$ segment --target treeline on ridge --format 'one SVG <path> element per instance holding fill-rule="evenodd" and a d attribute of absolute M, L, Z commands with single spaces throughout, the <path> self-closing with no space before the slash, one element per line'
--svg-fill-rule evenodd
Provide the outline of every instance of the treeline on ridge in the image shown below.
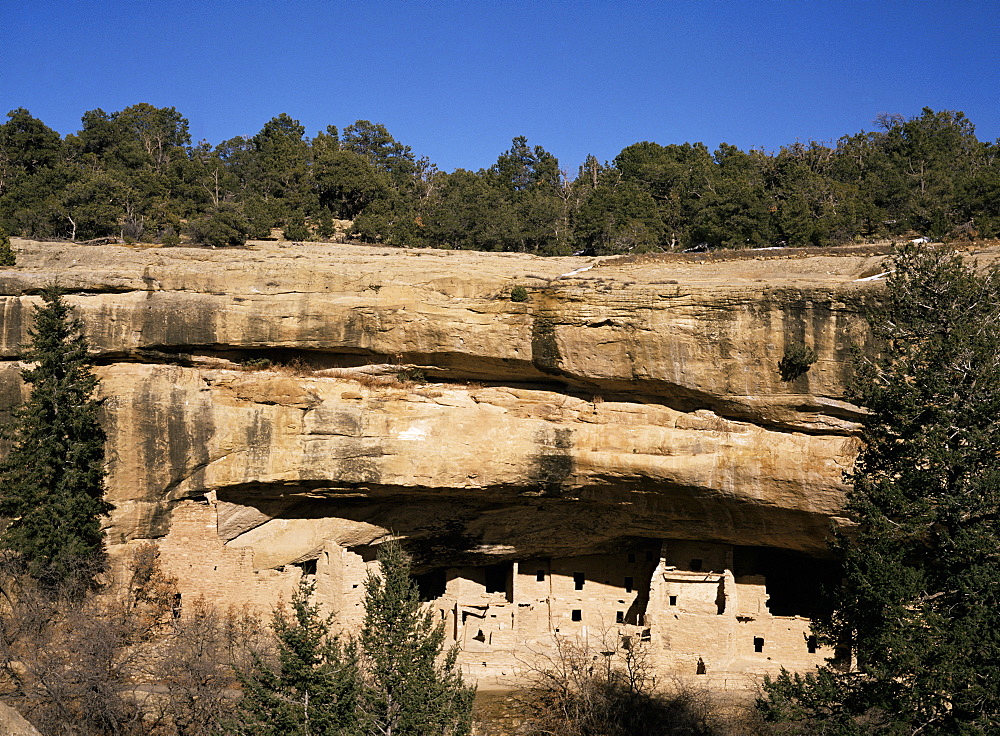
<path fill-rule="evenodd" d="M 668 144 L 641 142 L 625 147 L 612 162 L 601 163 L 592 155 L 572 178 L 548 151 L 518 136 L 488 170 L 443 172 L 394 138 L 384 126 L 361 119 L 339 131 L 334 125 L 310 139 L 300 122 L 280 113 L 252 137 L 236 137 L 215 145 L 191 142 L 187 120 L 177 110 L 141 103 L 111 114 L 99 109 L 83 114 L 81 130 L 63 137 L 22 108 L 11 111 L 0 128 L 0 228 L 23 237 L 84 240 L 108 237 L 176 245 L 182 237 L 212 245 L 240 245 L 250 238 L 267 238 L 276 227 L 290 240 L 350 239 L 390 245 L 526 252 L 545 255 L 634 253 L 691 248 L 830 245 L 911 233 L 952 240 L 1000 236 L 1000 142 L 981 142 L 963 112 L 923 110 L 919 116 L 879 115 L 874 131 L 845 135 L 835 144 L 795 142 L 774 153 L 722 144 L 714 153 L 701 143 Z"/>

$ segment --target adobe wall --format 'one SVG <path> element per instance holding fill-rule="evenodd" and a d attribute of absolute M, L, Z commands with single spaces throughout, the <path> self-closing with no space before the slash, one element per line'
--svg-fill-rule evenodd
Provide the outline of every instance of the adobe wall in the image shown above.
<path fill-rule="evenodd" d="M 510 561 L 492 565 L 439 569 L 427 577 L 440 587 L 428 604 L 445 627 L 447 641 L 461 645 L 460 663 L 466 676 L 485 685 L 512 685 L 534 657 L 551 653 L 554 636 L 566 637 L 600 652 L 645 643 L 658 673 L 682 676 L 707 675 L 715 681 L 731 683 L 784 668 L 799 672 L 821 664 L 832 653 L 810 645 L 808 619 L 802 616 L 775 616 L 769 610 L 768 580 L 762 575 L 734 576 L 734 549 L 728 545 L 669 540 L 643 540 L 612 554 Z M 216 502 L 211 496 L 203 501 L 183 501 L 175 509 L 169 534 L 158 542 L 165 570 L 178 577 L 184 601 L 201 596 L 221 606 L 252 607 L 267 618 L 278 600 L 289 600 L 302 575 L 313 577 L 316 599 L 331 613 L 344 632 L 357 632 L 363 619 L 364 584 L 368 574 L 377 568 L 372 547 L 349 549 L 328 541 L 317 559 L 276 569 L 255 569 L 251 547 L 228 547 L 218 535 Z"/>

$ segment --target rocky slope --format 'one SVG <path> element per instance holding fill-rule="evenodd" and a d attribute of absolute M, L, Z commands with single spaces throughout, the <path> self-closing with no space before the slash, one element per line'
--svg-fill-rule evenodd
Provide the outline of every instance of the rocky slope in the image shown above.
<path fill-rule="evenodd" d="M 314 558 L 327 538 L 347 546 L 369 543 L 391 529 L 412 539 L 428 561 L 595 552 L 637 536 L 780 547 L 822 555 L 826 532 L 842 501 L 843 473 L 852 465 L 858 409 L 843 400 L 852 346 L 866 338 L 858 307 L 878 282 L 863 279 L 882 270 L 876 255 L 741 258 L 737 260 L 562 258 L 349 246 L 260 244 L 247 250 L 140 249 L 15 241 L 19 267 L 0 273 L 0 402 L 16 401 L 19 346 L 24 343 L 39 287 L 57 280 L 82 318 L 97 362 L 109 434 L 109 494 L 116 507 L 108 531 L 113 542 L 165 535 L 177 501 L 213 494 L 219 503 L 218 535 L 231 546 L 251 546 L 258 569 Z M 776 367 L 787 345 L 798 342 L 814 347 L 819 359 L 804 376 L 783 383 Z M 528 301 L 509 299 L 516 285 L 527 287 Z"/>

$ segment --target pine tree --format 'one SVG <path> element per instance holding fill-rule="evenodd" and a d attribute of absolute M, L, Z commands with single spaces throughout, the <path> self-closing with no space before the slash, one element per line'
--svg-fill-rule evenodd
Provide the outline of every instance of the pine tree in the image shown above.
<path fill-rule="evenodd" d="M 392 541 L 378 548 L 381 575 L 370 573 L 366 582 L 365 615 L 359 641 L 362 658 L 362 686 L 359 711 L 361 731 L 366 736 L 463 736 L 470 733 L 472 700 L 475 690 L 464 685 L 456 663 L 458 651 L 456 646 L 444 654 L 444 624 L 434 622 L 433 613 L 420 602 L 417 586 L 410 576 L 410 560 L 399 543 Z"/>
<path fill-rule="evenodd" d="M 332 618 L 322 616 L 317 605 L 309 603 L 315 585 L 303 581 L 293 595 L 291 619 L 282 609 L 276 611 L 272 625 L 277 641 L 278 651 L 276 664 L 272 666 L 258 658 L 252 671 L 239 674 L 244 690 L 235 723 L 230 725 L 229 732 L 236 734 L 252 733 L 257 736 L 348 736 L 355 733 L 358 679 L 356 650 L 353 643 L 342 644 L 338 638 L 330 634 Z"/>
<path fill-rule="evenodd" d="M 0 226 L 0 267 L 12 267 L 16 265 L 16 258 L 11 246 L 10 240 L 8 235 L 4 229 Z"/>
<path fill-rule="evenodd" d="M 411 578 L 409 558 L 397 542 L 389 542 L 378 549 L 381 574 L 370 574 L 366 582 L 365 617 L 359 637 L 343 643 L 330 633 L 333 617 L 322 617 L 317 606 L 309 602 L 315 585 L 303 582 L 292 599 L 292 619 L 279 609 L 272 624 L 279 650 L 275 665 L 257 658 L 252 669 L 239 675 L 245 689 L 235 722 L 228 727 L 228 733 L 280 736 L 469 736 L 471 725 L 471 709 L 474 689 L 465 687 L 457 667 L 457 648 L 443 652 L 444 629 L 420 601 L 416 585 Z"/>
<path fill-rule="evenodd" d="M 856 662 L 847 672 L 829 667 L 806 679 L 784 675 L 770 685 L 762 706 L 768 718 L 801 723 L 805 734 L 984 734 L 1000 732 L 1000 424 L 1000 276 L 994 271 L 978 272 L 958 256 L 944 251 L 906 246 L 896 253 L 880 306 L 868 316 L 879 354 L 858 361 L 855 399 L 870 411 L 863 425 L 864 444 L 853 474 L 847 509 L 858 526 L 837 536 L 834 544 L 844 563 L 844 581 L 833 597 L 833 613 L 818 627 L 827 642 L 850 647 Z"/>
<path fill-rule="evenodd" d="M 43 304 L 36 307 L 30 345 L 23 358 L 34 366 L 21 371 L 23 380 L 33 388 L 27 401 L 16 409 L 4 435 L 13 445 L 0 467 L 0 515 L 12 519 L 0 538 L 0 546 L 13 554 L 27 572 L 47 586 L 77 583 L 89 586 L 105 564 L 101 519 L 113 508 L 104 499 L 104 433 L 98 421 L 99 402 L 92 397 L 98 382 L 89 369 L 88 351 L 80 320 L 73 317 L 58 288 L 50 285 L 42 293 Z"/>

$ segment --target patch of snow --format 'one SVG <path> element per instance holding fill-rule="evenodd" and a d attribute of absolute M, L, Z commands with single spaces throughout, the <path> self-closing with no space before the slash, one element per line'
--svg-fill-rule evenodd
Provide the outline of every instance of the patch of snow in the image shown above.
<path fill-rule="evenodd" d="M 878 280 L 892 273 L 891 271 L 887 271 L 882 273 L 867 277 L 856 279 L 855 282 L 865 282 Z"/>
<path fill-rule="evenodd" d="M 584 272 L 589 270 L 593 268 L 595 264 L 590 264 L 590 265 L 583 267 L 567 273 L 561 275 L 556 278 L 563 278 L 573 276 Z"/>

